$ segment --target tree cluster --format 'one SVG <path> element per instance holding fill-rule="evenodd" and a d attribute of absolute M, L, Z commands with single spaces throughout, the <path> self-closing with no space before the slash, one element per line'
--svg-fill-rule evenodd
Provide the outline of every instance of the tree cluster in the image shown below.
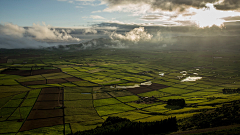
<path fill-rule="evenodd" d="M 229 88 L 225 88 L 221 91 L 223 91 L 223 94 L 229 94 L 236 93 L 240 93 L 240 88 L 234 89 Z"/>
<path fill-rule="evenodd" d="M 178 127 L 176 117 L 173 117 L 159 121 L 151 122 L 133 122 L 128 119 L 124 118 L 116 117 L 108 117 L 101 127 L 97 127 L 97 128 L 91 130 L 81 131 L 74 133 L 74 135 L 112 135 L 135 134 L 143 135 L 152 134 L 164 134 L 169 132 L 173 132 L 178 130 Z"/>
<path fill-rule="evenodd" d="M 235 124 L 240 124 L 240 101 L 236 100 L 238 101 L 235 101 L 230 104 L 223 104 L 223 106 L 215 109 L 206 111 L 199 114 L 193 115 L 193 117 L 188 118 L 180 120 L 179 121 L 180 124 L 179 127 L 182 130 L 199 129 L 204 128 L 208 128 L 222 126 L 230 125 Z"/>
<path fill-rule="evenodd" d="M 169 99 L 167 102 L 168 105 L 177 106 L 184 107 L 185 105 L 185 100 L 183 99 Z"/>

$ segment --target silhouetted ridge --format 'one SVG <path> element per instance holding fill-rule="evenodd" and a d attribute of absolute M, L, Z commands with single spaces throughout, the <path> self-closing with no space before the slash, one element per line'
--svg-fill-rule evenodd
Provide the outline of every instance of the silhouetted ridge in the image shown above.
<path fill-rule="evenodd" d="M 149 134 L 164 134 L 169 132 L 173 132 L 178 130 L 178 127 L 176 117 L 173 117 L 159 121 L 151 122 L 131 122 L 129 119 L 117 117 L 108 117 L 101 127 L 97 127 L 97 128 L 91 130 L 81 131 L 74 133 L 74 135 L 115 135 L 134 134 L 146 135 Z"/>

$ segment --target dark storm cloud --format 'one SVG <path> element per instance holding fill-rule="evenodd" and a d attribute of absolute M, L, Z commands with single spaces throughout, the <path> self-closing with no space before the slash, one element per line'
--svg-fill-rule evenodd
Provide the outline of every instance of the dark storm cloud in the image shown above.
<path fill-rule="evenodd" d="M 164 10 L 171 11 L 176 10 L 181 12 L 185 10 L 185 9 L 190 7 L 201 8 L 207 7 L 206 4 L 208 3 L 212 3 L 220 1 L 218 0 L 103 0 L 109 7 L 113 7 L 118 6 L 132 4 L 146 4 L 150 5 L 153 10 L 159 9 Z"/>
<path fill-rule="evenodd" d="M 240 8 L 240 0 L 225 0 L 221 3 L 213 5 L 218 9 L 221 10 L 239 10 Z"/>
<path fill-rule="evenodd" d="M 200 27 L 193 25 L 189 25 L 192 23 L 189 21 L 178 21 L 178 23 L 190 24 L 186 26 L 173 26 L 169 25 L 169 26 L 144 25 L 130 24 L 110 23 L 104 22 L 106 23 L 95 24 L 99 27 L 111 26 L 112 27 L 117 27 L 117 29 L 115 30 L 109 31 L 109 33 L 116 31 L 118 33 L 123 34 L 132 30 L 136 28 L 142 27 L 146 28 L 144 29 L 151 34 L 155 35 L 156 33 L 160 31 L 162 36 L 165 37 L 187 36 L 199 36 L 203 35 L 207 36 L 220 35 L 230 36 L 235 35 L 240 35 L 240 21 L 230 22 L 225 22 L 223 28 L 213 25 L 212 27 L 198 28 Z"/>

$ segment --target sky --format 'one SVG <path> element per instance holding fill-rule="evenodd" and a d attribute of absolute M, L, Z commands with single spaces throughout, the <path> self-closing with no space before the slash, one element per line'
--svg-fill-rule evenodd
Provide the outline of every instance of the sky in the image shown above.
<path fill-rule="evenodd" d="M 240 0 L 0 0 L 0 48 L 5 48 L 11 44 L 13 48 L 17 45 L 12 45 L 13 41 L 9 42 L 2 39 L 18 39 L 13 42 L 24 39 L 23 44 L 28 44 L 28 39 L 30 44 L 27 46 L 31 47 L 33 43 L 46 45 L 50 42 L 55 45 L 59 42 L 63 44 L 82 42 L 93 38 L 106 37 L 112 38 L 117 36 L 118 39 L 127 35 L 132 35 L 137 33 L 130 34 L 127 32 L 144 32 L 149 31 L 144 35 L 150 34 L 154 39 L 154 35 L 159 34 L 159 30 L 163 33 L 167 31 L 166 29 L 170 27 L 177 28 L 177 27 L 186 28 L 191 28 L 208 29 L 216 26 L 222 29 L 227 26 L 236 27 L 240 25 Z M 132 39 L 126 36 L 125 40 L 128 39 Z M 152 29 L 158 29 L 158 31 L 153 31 Z M 134 31 L 135 28 L 139 28 L 138 29 Z"/>

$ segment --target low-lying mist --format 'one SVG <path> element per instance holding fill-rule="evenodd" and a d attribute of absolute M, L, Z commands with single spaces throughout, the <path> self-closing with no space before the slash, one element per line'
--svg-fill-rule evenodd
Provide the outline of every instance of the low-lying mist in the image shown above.
<path fill-rule="evenodd" d="M 175 26 L 170 27 L 150 26 L 126 26 L 126 29 L 122 26 L 116 29 L 92 28 L 73 29 L 67 28 L 54 28 L 44 23 L 40 24 L 35 24 L 31 27 L 22 27 L 9 23 L 2 25 L 0 23 L 0 48 L 12 49 L 25 48 L 32 48 L 36 49 L 45 48 L 52 50 L 53 49 L 68 50 L 75 51 L 88 49 L 111 48 L 118 48 L 153 49 L 162 49 L 169 48 L 167 49 L 194 50 L 203 50 L 216 49 L 220 50 L 222 49 L 239 50 L 239 43 L 240 41 L 239 36 L 238 29 L 232 25 L 228 25 L 220 27 L 216 26 L 201 28 L 194 26 Z M 81 39 L 79 37 L 73 37 L 72 35 L 79 35 L 83 37 L 88 37 L 85 39 Z M 126 30 L 127 27 L 130 30 Z"/>

